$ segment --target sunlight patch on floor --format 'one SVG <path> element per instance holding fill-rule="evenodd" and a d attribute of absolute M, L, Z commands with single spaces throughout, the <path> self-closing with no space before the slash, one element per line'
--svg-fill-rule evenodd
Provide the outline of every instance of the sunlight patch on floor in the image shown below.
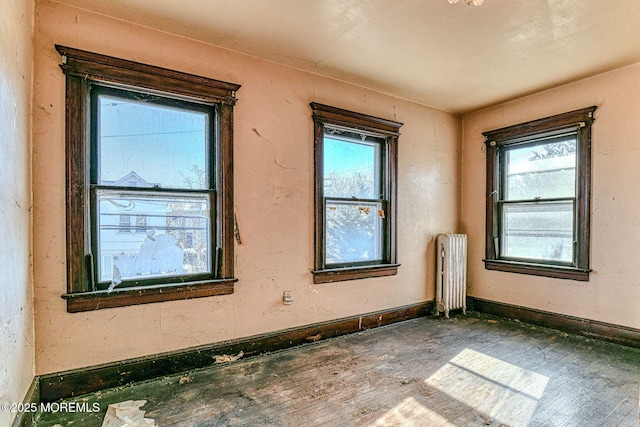
<path fill-rule="evenodd" d="M 426 383 L 478 411 L 511 426 L 527 425 L 531 418 L 540 399 L 549 381 L 548 377 L 519 367 L 476 351 L 469 349 L 465 349 L 427 379 Z"/>
<path fill-rule="evenodd" d="M 429 409 L 412 397 L 408 397 L 400 403 L 385 413 L 384 415 L 377 419 L 373 426 L 393 426 L 402 425 L 409 422 L 414 423 L 420 421 L 418 425 L 433 426 L 440 426 L 447 423 L 447 419 L 437 413 Z"/>

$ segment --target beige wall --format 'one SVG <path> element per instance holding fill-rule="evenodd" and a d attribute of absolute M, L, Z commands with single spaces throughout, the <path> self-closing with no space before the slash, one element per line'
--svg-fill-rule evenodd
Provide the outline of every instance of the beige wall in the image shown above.
<path fill-rule="evenodd" d="M 434 298 L 433 239 L 437 233 L 456 231 L 459 215 L 460 119 L 433 109 L 226 50 L 44 0 L 37 3 L 34 116 L 34 275 L 36 298 L 36 371 L 42 374 L 194 346 L 430 300 Z M 239 279 L 234 295 L 68 314 L 60 295 L 65 292 L 64 171 L 64 79 L 53 44 L 60 44 L 241 84 L 235 116 L 235 205 L 243 243 L 236 248 L 236 274 Z M 403 122 L 399 146 L 399 258 L 402 265 L 397 276 L 313 286 L 310 271 L 313 265 L 313 128 L 309 104 L 313 101 Z M 290 307 L 282 305 L 282 291 L 292 290 L 295 301 Z"/>
<path fill-rule="evenodd" d="M 30 187 L 31 105 L 33 44 L 33 2 L 24 0 L 3 0 L 0 6 L 0 136 L 0 227 L 0 263 L 2 274 L 0 281 L 0 402 L 21 403 L 34 374 L 33 314 L 30 263 L 31 237 L 31 192 Z M 0 425 L 8 425 L 15 414 L 0 411 Z"/>
<path fill-rule="evenodd" d="M 640 63 L 468 115 L 463 117 L 462 208 L 463 230 L 469 234 L 469 294 L 481 298 L 627 326 L 640 328 L 640 274 L 638 257 L 640 253 L 640 199 L 637 194 L 640 183 L 640 119 Z M 592 136 L 592 193 L 591 266 L 594 271 L 589 282 L 553 279 L 485 270 L 482 261 L 484 254 L 485 182 L 485 160 L 482 132 L 585 107 L 597 105 Z"/>

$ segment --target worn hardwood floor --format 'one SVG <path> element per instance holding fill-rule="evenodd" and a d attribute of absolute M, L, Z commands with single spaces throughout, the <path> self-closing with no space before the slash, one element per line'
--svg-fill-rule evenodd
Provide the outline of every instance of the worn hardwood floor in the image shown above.
<path fill-rule="evenodd" d="M 265 355 L 214 366 L 206 369 L 79 397 L 76 402 L 98 402 L 103 410 L 99 413 L 42 413 L 36 426 L 100 426 L 108 404 L 131 399 L 148 401 L 142 409 L 162 427 L 179 426 L 514 426 L 639 426 L 638 406 L 640 367 L 640 351 L 504 319 L 472 313 L 450 319 L 427 317 Z"/>

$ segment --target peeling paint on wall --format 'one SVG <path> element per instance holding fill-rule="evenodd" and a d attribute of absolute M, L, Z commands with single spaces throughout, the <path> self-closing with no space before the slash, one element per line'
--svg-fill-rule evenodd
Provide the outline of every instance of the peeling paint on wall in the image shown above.
<path fill-rule="evenodd" d="M 31 276 L 31 175 L 30 168 L 31 132 L 31 76 L 33 49 L 31 33 L 33 29 L 33 2 L 20 0 L 3 0 L 0 16 L 0 136 L 0 186 L 3 190 L 0 194 L 0 262 L 3 267 L 2 282 L 0 289 L 0 402 L 22 402 L 34 375 L 33 307 Z M 15 413 L 0 410 L 0 425 L 10 425 Z"/>

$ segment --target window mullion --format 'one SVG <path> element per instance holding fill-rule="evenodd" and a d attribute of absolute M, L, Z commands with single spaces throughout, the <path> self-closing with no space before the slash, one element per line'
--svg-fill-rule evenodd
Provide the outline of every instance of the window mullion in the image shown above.
<path fill-rule="evenodd" d="M 332 201 L 338 203 L 382 203 L 385 199 L 365 198 L 351 198 L 337 197 L 329 196 L 323 198 L 327 201 Z"/>

